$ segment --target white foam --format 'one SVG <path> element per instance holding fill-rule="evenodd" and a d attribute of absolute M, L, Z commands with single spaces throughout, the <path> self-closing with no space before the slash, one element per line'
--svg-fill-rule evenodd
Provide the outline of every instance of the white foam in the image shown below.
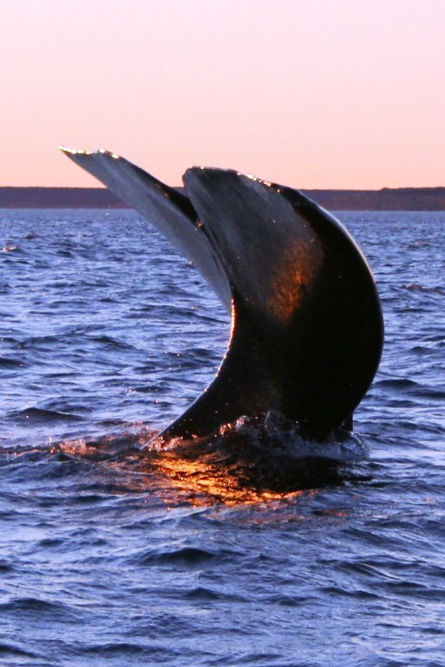
<path fill-rule="evenodd" d="M 225 435 L 231 430 L 248 437 L 251 444 L 265 451 L 298 459 L 319 458 L 343 464 L 361 461 L 368 458 L 368 448 L 358 434 L 351 433 L 339 438 L 333 436 L 321 442 L 305 438 L 299 433 L 299 424 L 287 419 L 276 411 L 269 411 L 261 421 L 244 416 L 237 419 L 233 424 L 227 425 L 221 429 L 220 434 Z"/>

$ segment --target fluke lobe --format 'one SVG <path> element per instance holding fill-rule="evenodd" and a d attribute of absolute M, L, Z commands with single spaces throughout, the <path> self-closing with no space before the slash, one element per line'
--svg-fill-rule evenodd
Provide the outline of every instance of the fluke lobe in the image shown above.
<path fill-rule="evenodd" d="M 345 228 L 330 214 L 298 191 L 233 171 L 211 168 L 191 168 L 183 175 L 186 197 L 123 158 L 104 150 L 92 153 L 61 148 L 71 159 L 98 178 L 117 196 L 145 217 L 177 246 L 195 265 L 231 314 L 231 335 L 227 353 L 215 378 L 202 395 L 176 420 L 161 433 L 162 438 L 210 435 L 222 425 L 233 421 L 242 415 L 262 417 L 272 409 L 298 425 L 302 435 L 320 440 L 352 428 L 353 412 L 369 388 L 378 366 L 383 343 L 383 320 L 374 280 L 364 256 Z"/>

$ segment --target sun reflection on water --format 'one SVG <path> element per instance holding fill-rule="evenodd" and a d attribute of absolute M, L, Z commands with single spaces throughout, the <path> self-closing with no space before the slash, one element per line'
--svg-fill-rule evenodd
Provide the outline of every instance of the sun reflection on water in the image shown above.
<path fill-rule="evenodd" d="M 192 507 L 227 508 L 248 508 L 289 515 L 285 520 L 301 520 L 297 502 L 301 498 L 308 499 L 319 492 L 319 485 L 286 460 L 245 445 L 236 433 L 233 438 L 179 440 L 159 445 L 153 437 L 153 431 L 137 434 L 127 433 L 120 437 L 110 436 L 94 441 L 82 439 L 62 442 L 51 447 L 49 453 L 76 460 L 88 460 L 104 470 L 113 493 L 121 494 L 128 493 L 148 494 L 169 508 L 187 505 Z M 320 477 L 321 486 L 332 481 L 332 471 Z"/>
<path fill-rule="evenodd" d="M 247 485 L 246 480 L 236 474 L 237 470 L 231 470 L 231 466 L 220 462 L 208 462 L 202 459 L 192 459 L 177 450 L 163 454 L 157 462 L 157 468 L 165 477 L 165 481 L 179 492 L 182 496 L 186 496 L 189 503 L 195 506 L 206 506 L 220 503 L 227 506 L 250 505 L 280 501 L 286 498 L 300 496 L 304 491 L 296 491 L 288 492 L 263 489 Z"/>

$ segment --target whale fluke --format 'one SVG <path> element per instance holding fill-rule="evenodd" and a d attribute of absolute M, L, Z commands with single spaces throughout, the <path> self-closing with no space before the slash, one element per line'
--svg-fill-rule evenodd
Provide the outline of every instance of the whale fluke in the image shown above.
<path fill-rule="evenodd" d="M 364 256 L 345 228 L 331 215 L 299 191 L 229 170 L 194 167 L 184 174 L 186 197 L 124 159 L 108 151 L 88 152 L 62 149 L 71 159 L 101 180 L 115 195 L 134 208 L 170 239 L 195 265 L 231 314 L 231 336 L 227 352 L 215 379 L 200 397 L 175 421 L 160 434 L 162 438 L 208 435 L 242 415 L 261 416 L 272 410 L 297 423 L 303 435 L 322 440 L 339 430 L 352 428 L 352 414 L 369 387 L 377 369 L 383 344 L 383 320 L 374 280 Z"/>

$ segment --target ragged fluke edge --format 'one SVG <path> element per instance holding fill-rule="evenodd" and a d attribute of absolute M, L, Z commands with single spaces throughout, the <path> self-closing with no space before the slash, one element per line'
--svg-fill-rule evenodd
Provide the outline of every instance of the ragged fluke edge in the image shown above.
<path fill-rule="evenodd" d="M 383 320 L 374 280 L 364 256 L 346 229 L 330 214 L 298 191 L 230 170 L 194 167 L 184 174 L 185 196 L 118 155 L 102 150 L 95 152 L 77 151 L 61 148 L 71 159 L 101 180 L 113 193 L 144 216 L 170 240 L 197 268 L 231 314 L 231 335 L 228 349 L 217 375 L 205 392 L 176 420 L 160 434 L 162 440 L 209 435 L 243 415 L 263 420 L 271 410 L 296 423 L 301 435 L 316 440 L 351 431 L 353 413 L 369 387 L 377 369 L 383 344 Z"/>

